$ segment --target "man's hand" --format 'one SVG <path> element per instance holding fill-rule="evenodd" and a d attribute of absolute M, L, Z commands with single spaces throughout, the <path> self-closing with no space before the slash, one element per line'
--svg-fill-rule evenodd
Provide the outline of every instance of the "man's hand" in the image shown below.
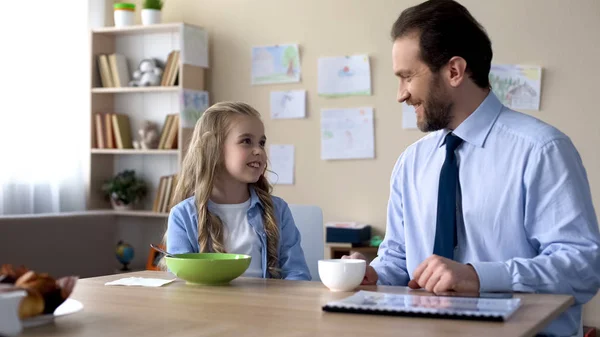
<path fill-rule="evenodd" d="M 474 268 L 470 265 L 459 263 L 437 255 L 432 255 L 420 264 L 414 271 L 413 278 L 408 284 L 409 288 L 416 289 L 423 288 L 430 292 L 439 293 L 448 291 L 465 292 L 479 292 L 480 286 L 479 278 Z"/>
<path fill-rule="evenodd" d="M 362 285 L 373 285 L 377 284 L 378 276 L 374 268 L 368 264 L 368 261 L 366 267 L 365 275 L 361 284 Z M 346 255 L 342 256 L 342 259 L 361 259 L 367 261 L 366 257 L 363 254 L 356 252 L 354 253 L 353 253 L 349 256 Z"/>

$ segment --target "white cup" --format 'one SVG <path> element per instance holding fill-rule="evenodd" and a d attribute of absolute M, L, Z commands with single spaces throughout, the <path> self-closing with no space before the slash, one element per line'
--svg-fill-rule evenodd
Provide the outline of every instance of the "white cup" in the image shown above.
<path fill-rule="evenodd" d="M 331 259 L 327 260 L 318 260 L 318 272 L 322 283 L 332 291 L 336 292 L 343 291 L 350 291 L 359 286 L 364 278 L 366 267 L 366 261 L 359 259 Z"/>

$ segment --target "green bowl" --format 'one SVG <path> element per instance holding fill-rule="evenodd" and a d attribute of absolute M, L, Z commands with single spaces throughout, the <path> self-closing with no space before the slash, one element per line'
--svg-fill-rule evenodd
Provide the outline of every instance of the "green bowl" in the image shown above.
<path fill-rule="evenodd" d="M 189 253 L 187 254 L 176 254 L 172 257 L 165 257 L 167 267 L 173 274 L 191 284 L 213 285 L 226 284 L 243 274 L 249 266 L 251 261 L 251 256 L 240 254 L 214 253 Z"/>

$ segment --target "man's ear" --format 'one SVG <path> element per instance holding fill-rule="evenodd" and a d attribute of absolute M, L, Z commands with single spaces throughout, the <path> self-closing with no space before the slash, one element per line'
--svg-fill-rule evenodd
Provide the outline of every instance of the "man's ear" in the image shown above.
<path fill-rule="evenodd" d="M 446 71 L 448 83 L 453 87 L 457 87 L 460 86 L 467 76 L 466 71 L 467 64 L 465 59 L 461 57 L 452 57 L 448 62 Z"/>

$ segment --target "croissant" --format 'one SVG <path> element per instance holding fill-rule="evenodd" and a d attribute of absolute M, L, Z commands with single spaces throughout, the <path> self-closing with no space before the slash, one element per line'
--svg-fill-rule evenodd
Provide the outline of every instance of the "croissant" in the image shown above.
<path fill-rule="evenodd" d="M 15 286 L 18 287 L 27 289 L 31 288 L 36 290 L 44 297 L 49 294 L 58 290 L 59 290 L 55 280 L 47 274 L 37 274 L 33 271 L 29 271 L 24 274 L 15 282 Z"/>
<path fill-rule="evenodd" d="M 19 278 L 24 274 L 30 270 L 22 266 L 16 268 L 12 265 L 7 264 L 3 264 L 0 268 L 0 283 L 14 284 L 18 278 Z"/>
<path fill-rule="evenodd" d="M 44 299 L 40 293 L 33 289 L 27 289 L 27 296 L 22 299 L 20 304 L 19 311 L 19 315 L 20 319 L 30 318 L 44 313 L 45 303 Z"/>
<path fill-rule="evenodd" d="M 15 282 L 15 286 L 20 288 L 25 289 L 37 294 L 41 295 L 43 302 L 42 312 L 46 314 L 54 312 L 57 307 L 64 302 L 65 298 L 62 297 L 61 289 L 59 287 L 55 279 L 46 274 L 37 274 L 33 271 L 29 271 L 24 274 Z"/>

